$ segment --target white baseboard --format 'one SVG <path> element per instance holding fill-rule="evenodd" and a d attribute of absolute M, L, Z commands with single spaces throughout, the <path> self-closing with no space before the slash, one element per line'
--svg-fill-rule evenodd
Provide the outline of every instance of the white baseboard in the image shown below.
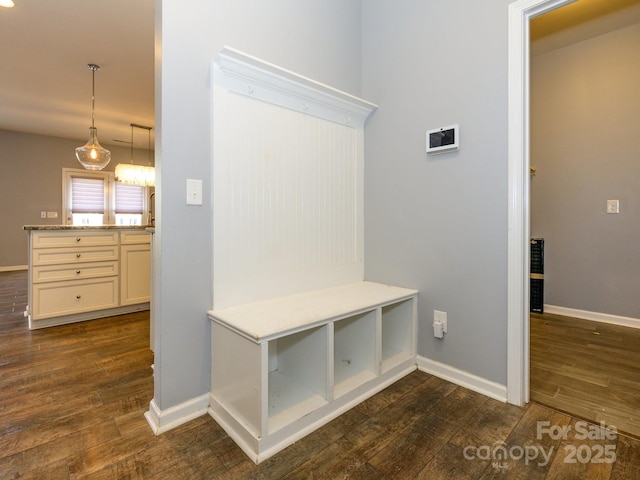
<path fill-rule="evenodd" d="M 25 314 L 29 321 L 29 329 L 32 330 L 81 322 L 94 319 L 111 317 L 134 312 L 145 311 L 150 309 L 150 303 L 141 303 L 143 304 L 129 305 L 107 309 L 85 312 L 57 317 L 46 318 L 42 319 L 34 320 L 30 314 L 30 310 L 28 304 Z"/>
<path fill-rule="evenodd" d="M 547 313 L 578 318 L 588 320 L 622 326 L 636 328 L 640 328 L 640 319 L 615 315 L 581 310 L 570 308 L 551 305 L 544 305 L 544 312 Z"/>
<path fill-rule="evenodd" d="M 14 266 L 0 266 L 0 272 L 21 271 L 28 270 L 28 265 L 18 265 Z"/>
<path fill-rule="evenodd" d="M 419 370 L 433 375 L 489 397 L 503 402 L 507 402 L 507 390 L 506 385 L 499 384 L 443 363 L 438 362 L 419 355 L 417 357 L 417 365 Z"/>
<path fill-rule="evenodd" d="M 506 402 L 507 398 L 506 386 L 488 380 L 439 362 L 417 355 L 416 363 L 419 370 L 433 375 L 502 402 Z M 154 433 L 158 435 L 177 427 L 191 420 L 208 413 L 210 401 L 208 393 L 163 410 L 158 407 L 154 399 L 150 403 L 149 411 L 145 412 L 145 417 Z"/>
<path fill-rule="evenodd" d="M 209 402 L 209 393 L 193 398 L 175 406 L 162 410 L 158 406 L 153 398 L 150 403 L 150 409 L 145 413 L 145 417 L 154 433 L 158 435 L 177 427 L 191 420 L 206 414 L 208 410 Z"/>

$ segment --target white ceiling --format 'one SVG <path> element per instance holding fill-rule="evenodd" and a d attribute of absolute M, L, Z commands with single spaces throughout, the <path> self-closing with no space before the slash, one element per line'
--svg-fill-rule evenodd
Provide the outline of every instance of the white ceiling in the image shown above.
<path fill-rule="evenodd" d="M 102 68 L 95 73 L 95 121 L 100 142 L 105 145 L 120 144 L 113 139 L 129 141 L 131 136 L 131 122 L 154 127 L 154 0 L 14 0 L 15 8 L 0 8 L 0 129 L 56 136 L 86 141 L 91 120 L 91 71 L 86 65 L 93 62 Z M 137 147 L 146 147 L 148 140 L 146 131 L 135 129 L 134 141 Z"/>
<path fill-rule="evenodd" d="M 531 23 L 532 55 L 540 54 L 619 29 L 635 24 L 640 23 L 640 0 L 579 0 L 536 18 Z"/>

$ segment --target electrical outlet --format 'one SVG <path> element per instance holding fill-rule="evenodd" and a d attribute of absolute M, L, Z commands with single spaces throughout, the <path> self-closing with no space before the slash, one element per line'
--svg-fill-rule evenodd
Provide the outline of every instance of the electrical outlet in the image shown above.
<path fill-rule="evenodd" d="M 442 311 L 434 310 L 434 322 L 439 322 L 443 324 L 443 332 L 447 334 L 447 313 Z"/>
<path fill-rule="evenodd" d="M 41 211 L 40 214 L 40 218 L 43 218 L 41 219 L 47 218 L 47 212 L 45 211 Z"/>

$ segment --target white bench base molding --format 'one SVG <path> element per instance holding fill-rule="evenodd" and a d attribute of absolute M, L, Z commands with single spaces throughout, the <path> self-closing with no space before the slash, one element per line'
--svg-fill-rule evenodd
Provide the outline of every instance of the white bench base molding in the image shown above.
<path fill-rule="evenodd" d="M 408 362 L 406 366 L 402 366 L 368 384 L 363 385 L 345 395 L 339 399 L 325 405 L 274 433 L 260 439 L 246 429 L 242 423 L 223 406 L 218 403 L 211 394 L 210 401 L 209 413 L 213 418 L 245 453 L 250 458 L 257 464 L 265 460 L 324 425 L 408 374 L 416 370 L 415 362 Z"/>

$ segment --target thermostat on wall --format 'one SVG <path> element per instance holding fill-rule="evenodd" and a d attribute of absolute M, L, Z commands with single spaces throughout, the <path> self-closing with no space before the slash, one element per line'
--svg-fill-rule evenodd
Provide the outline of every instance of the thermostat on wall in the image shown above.
<path fill-rule="evenodd" d="M 459 129 L 458 125 L 450 125 L 452 126 L 442 127 L 426 131 L 426 154 L 435 154 L 458 150 L 459 146 Z"/>

